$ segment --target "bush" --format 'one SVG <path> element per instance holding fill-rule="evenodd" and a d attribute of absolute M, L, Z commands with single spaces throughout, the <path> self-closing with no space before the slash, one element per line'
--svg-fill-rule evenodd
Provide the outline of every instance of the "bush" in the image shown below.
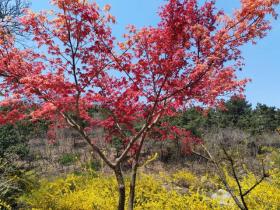
<path fill-rule="evenodd" d="M 12 210 L 11 206 L 9 205 L 5 202 L 0 199 L 0 210 Z"/>
<path fill-rule="evenodd" d="M 173 181 L 176 185 L 183 187 L 187 187 L 187 188 L 191 186 L 198 186 L 199 184 L 199 180 L 196 176 L 189 172 L 184 170 L 181 170 L 172 175 Z"/>
<path fill-rule="evenodd" d="M 3 205 L 5 204 L 10 206 L 14 208 L 13 209 L 18 207 L 17 199 L 24 193 L 28 193 L 31 189 L 33 189 L 36 184 L 36 179 L 32 171 L 27 171 L 18 166 L 17 166 L 10 162 L 6 160 L 0 159 L 0 207 L 2 204 L 2 208 L 8 208 Z"/>
<path fill-rule="evenodd" d="M 58 161 L 61 165 L 68 166 L 73 164 L 78 160 L 79 156 L 79 155 L 71 153 L 64 153 L 66 154 L 62 154 L 62 155 L 59 159 Z"/>
<path fill-rule="evenodd" d="M 47 180 L 41 180 L 40 184 L 40 188 L 34 190 L 29 194 L 24 195 L 21 200 L 25 202 L 29 206 L 33 208 L 40 209 L 74 209 L 111 209 L 115 206 L 117 206 L 117 202 L 115 198 L 117 197 L 117 187 L 115 182 L 113 178 L 106 178 L 98 177 L 94 178 L 87 176 L 68 175 L 66 178 L 60 178 L 50 182 Z"/>
<path fill-rule="evenodd" d="M 99 160 L 94 158 L 90 160 L 83 164 L 82 163 L 82 167 L 86 170 L 84 171 L 91 172 L 95 173 L 95 172 L 100 170 L 102 167 L 102 162 Z"/>
<path fill-rule="evenodd" d="M 267 179 L 264 181 L 248 194 L 245 198 L 245 200 L 249 208 L 249 209 L 260 210 L 279 210 L 280 204 L 280 184 L 279 186 L 280 174 L 277 168 L 276 170 L 271 171 L 271 178 Z M 249 174 L 242 178 L 240 182 L 244 192 L 252 187 L 252 186 L 260 179 L 253 174 L 254 173 L 249 173 Z M 226 177 L 229 184 L 235 191 L 237 195 L 238 193 L 238 187 L 236 182 L 233 177 L 229 176 L 228 172 L 227 174 L 226 172 Z"/>
<path fill-rule="evenodd" d="M 117 184 L 113 176 L 106 177 L 101 175 L 95 177 L 84 175 L 80 176 L 74 175 L 69 175 L 65 178 L 59 178 L 52 181 L 44 180 L 40 180 L 40 187 L 35 189 L 30 193 L 26 193 L 21 199 L 29 207 L 35 209 L 51 209 L 60 210 L 65 209 L 70 210 L 83 209 L 112 210 L 116 209 L 118 195 Z M 180 171 L 169 176 L 163 173 L 162 177 L 149 175 L 140 174 L 137 185 L 135 204 L 135 210 L 140 210 L 144 209 L 153 210 L 161 209 L 170 210 L 176 209 L 205 210 L 219 209 L 228 210 L 236 210 L 239 208 L 232 201 L 227 205 L 221 205 L 219 200 L 215 199 L 211 199 L 211 195 L 215 189 L 211 191 L 206 190 L 202 184 L 206 183 L 187 171 Z M 274 210 L 278 210 L 280 205 L 280 187 L 279 183 L 280 177 L 280 172 L 274 172 L 270 180 L 265 181 L 254 189 L 246 198 L 248 204 L 250 209 L 259 210 L 269 209 Z M 245 190 L 255 182 L 257 178 L 252 174 L 243 178 L 241 183 Z M 188 183 L 187 192 L 180 191 L 184 186 L 179 187 L 175 182 L 183 180 Z M 228 174 L 227 178 L 231 186 L 237 191 L 234 180 Z M 219 188 L 219 183 L 215 178 L 207 181 L 215 182 Z"/>
<path fill-rule="evenodd" d="M 42 180 L 40 188 L 36 189 L 22 197 L 22 199 L 30 208 L 41 209 L 67 209 L 72 210 L 81 209 L 105 209 L 112 210 L 116 209 L 118 196 L 117 185 L 114 178 L 101 176 L 94 177 L 86 176 L 69 175 L 65 178 L 60 178 L 53 181 Z M 177 187 L 170 182 L 165 183 L 162 179 L 156 179 L 155 177 L 141 174 L 138 182 L 135 203 L 135 210 L 146 209 L 164 209 L 168 210 L 175 209 L 191 209 L 195 210 L 200 209 L 212 209 L 210 208 L 220 209 L 217 201 L 211 201 L 203 191 L 191 191 L 187 194 L 182 194 L 177 191 Z M 170 176 L 165 180 L 173 180 Z M 189 173 L 185 176 L 189 177 Z M 172 189 L 166 189 L 170 187 Z"/>

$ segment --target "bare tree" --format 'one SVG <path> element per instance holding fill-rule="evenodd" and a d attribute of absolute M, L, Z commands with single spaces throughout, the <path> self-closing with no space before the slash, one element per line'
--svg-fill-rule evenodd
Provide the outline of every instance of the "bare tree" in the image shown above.
<path fill-rule="evenodd" d="M 249 189 L 245 190 L 243 188 L 240 181 L 240 177 L 238 175 L 237 168 L 237 164 L 229 153 L 225 148 L 223 145 L 221 145 L 223 153 L 224 153 L 226 161 L 228 161 L 235 182 L 238 188 L 237 192 L 230 186 L 227 180 L 226 175 L 223 169 L 222 170 L 222 165 L 209 151 L 205 145 L 202 145 L 205 155 L 194 151 L 192 151 L 196 154 L 212 163 L 214 166 L 217 174 L 222 183 L 230 194 L 237 206 L 242 210 L 249 210 L 245 197 L 261 183 L 265 178 L 269 177 L 269 174 L 265 171 L 265 167 L 262 161 L 262 175 L 259 180 L 256 181 L 254 185 L 252 185 Z"/>

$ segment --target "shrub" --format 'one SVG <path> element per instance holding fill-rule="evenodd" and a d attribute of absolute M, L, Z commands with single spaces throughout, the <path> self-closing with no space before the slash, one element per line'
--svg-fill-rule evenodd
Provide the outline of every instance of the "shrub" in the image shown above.
<path fill-rule="evenodd" d="M 32 171 L 27 171 L 23 169 L 22 169 L 18 166 L 13 165 L 11 162 L 7 162 L 7 160 L 4 160 L 0 159 L 0 205 L 4 206 L 4 203 L 14 208 L 18 207 L 17 199 L 24 193 L 28 193 L 31 189 L 33 189 L 36 184 L 36 178 L 33 173 Z"/>
<path fill-rule="evenodd" d="M 29 207 L 37 209 L 54 209 L 58 210 L 63 209 L 73 210 L 80 209 L 105 209 L 112 210 L 116 209 L 117 203 L 117 184 L 113 177 L 109 177 L 99 176 L 95 177 L 85 176 L 69 175 L 65 178 L 59 178 L 52 181 L 42 180 L 40 188 L 32 190 L 32 192 L 22 196 L 21 200 L 25 202 Z M 150 210 L 163 209 L 169 210 L 176 209 L 188 209 L 193 210 L 202 209 L 220 209 L 217 201 L 210 200 L 203 191 L 196 191 L 192 190 L 187 194 L 181 194 L 176 190 L 176 186 L 172 186 L 172 182 L 164 182 L 163 179 L 158 179 L 150 175 L 145 175 L 141 174 L 138 182 L 136 194 L 135 205 L 135 210 L 146 209 L 152 209 Z M 173 180 L 170 176 L 165 180 Z M 187 173 L 186 177 L 190 175 Z"/>
<path fill-rule="evenodd" d="M 280 187 L 279 183 L 280 177 L 280 173 L 278 169 L 277 169 L 270 171 L 271 175 L 270 178 L 262 182 L 248 194 L 245 198 L 245 200 L 247 204 L 249 209 L 260 210 L 279 210 L 280 204 Z M 244 176 L 240 181 L 240 185 L 242 186 L 243 192 L 243 193 L 250 188 L 260 179 L 253 174 L 254 173 L 249 172 L 248 175 Z M 226 178 L 228 183 L 238 196 L 238 187 L 236 182 L 233 177 L 231 177 L 226 171 Z M 222 186 L 221 182 L 219 186 Z"/>
<path fill-rule="evenodd" d="M 94 177 L 86 175 L 79 176 L 75 175 L 69 175 L 65 178 L 58 178 L 52 181 L 44 180 L 40 180 L 40 187 L 35 189 L 21 197 L 21 201 L 25 202 L 27 206 L 34 209 L 77 210 L 94 209 L 99 210 L 112 210 L 116 209 L 117 203 L 117 184 L 113 177 L 100 175 Z M 206 210 L 214 209 L 233 210 L 238 209 L 231 201 L 229 205 L 221 205 L 219 200 L 211 199 L 210 196 L 212 192 L 205 190 L 204 183 L 188 171 L 179 171 L 169 176 L 165 174 L 156 177 L 151 175 L 140 174 L 137 185 L 135 204 L 135 210 L 143 210 L 141 209 L 154 210 L 160 209 L 171 210 L 175 209 Z M 274 210 L 278 210 L 280 205 L 280 174 L 278 170 L 275 170 L 270 179 L 263 182 L 252 191 L 246 198 L 249 209 L 260 210 L 269 209 Z M 257 178 L 251 173 L 240 181 L 245 190 L 254 184 Z M 188 183 L 188 192 L 182 193 L 175 182 L 183 180 Z M 230 185 L 237 191 L 233 178 L 227 174 L 227 178 Z M 209 181 L 219 183 L 215 177 Z"/>
<path fill-rule="evenodd" d="M 196 176 L 189 172 L 184 170 L 180 170 L 172 175 L 173 181 L 176 184 L 183 187 L 198 186 L 199 184 L 199 180 Z"/>
<path fill-rule="evenodd" d="M 58 159 L 60 160 L 58 160 L 61 165 L 68 166 L 73 164 L 78 160 L 79 156 L 79 155 L 71 153 L 64 153 L 66 154 L 62 154 L 62 156 Z"/>
<path fill-rule="evenodd" d="M 102 168 L 102 164 L 100 160 L 93 158 L 95 159 L 92 159 L 83 164 L 82 163 L 82 167 L 86 170 L 85 171 L 89 172 L 93 172 L 93 173 L 100 170 Z"/>
<path fill-rule="evenodd" d="M 276 177 L 273 177 L 277 179 L 270 180 L 263 182 L 250 193 L 247 198 L 248 206 L 252 209 L 261 210 L 265 209 L 274 210 L 279 210 L 280 204 L 280 191 L 279 184 L 277 187 L 276 181 L 279 180 L 280 176 Z M 249 188 L 249 186 L 251 186 L 256 182 L 256 178 L 253 174 L 249 174 L 246 178 L 243 179 L 241 183 L 245 190 Z"/>
<path fill-rule="evenodd" d="M 118 205 L 117 204 L 117 187 L 115 182 L 113 178 L 108 178 L 96 177 L 94 178 L 87 176 L 68 175 L 66 178 L 59 178 L 53 181 L 43 180 L 40 181 L 41 188 L 35 189 L 29 194 L 24 195 L 21 200 L 25 202 L 29 206 L 33 208 L 42 209 L 67 209 L 71 210 L 84 209 L 113 209 L 113 207 Z"/>
<path fill-rule="evenodd" d="M 0 199 L 0 210 L 12 210 L 11 206 L 9 205 L 5 202 Z"/>

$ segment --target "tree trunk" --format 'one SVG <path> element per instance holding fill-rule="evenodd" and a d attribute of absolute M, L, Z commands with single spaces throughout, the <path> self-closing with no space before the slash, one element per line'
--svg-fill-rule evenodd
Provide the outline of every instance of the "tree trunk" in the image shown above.
<path fill-rule="evenodd" d="M 129 210 L 133 210 L 134 206 L 135 194 L 136 180 L 137 176 L 138 162 L 138 161 L 133 164 L 131 177 L 130 184 L 130 189 L 129 200 L 129 204 L 128 208 Z"/>
<path fill-rule="evenodd" d="M 118 210 L 124 210 L 125 208 L 125 184 L 122 171 L 120 165 L 118 165 L 114 170 L 118 185 L 119 197 Z"/>
<path fill-rule="evenodd" d="M 140 143 L 139 148 L 136 154 L 134 162 L 132 168 L 131 178 L 130 183 L 130 189 L 129 200 L 129 204 L 128 208 L 129 210 L 133 210 L 134 209 L 135 191 L 137 175 L 137 170 L 139 166 L 139 162 L 141 154 L 141 152 L 146 135 L 146 132 L 142 137 Z"/>

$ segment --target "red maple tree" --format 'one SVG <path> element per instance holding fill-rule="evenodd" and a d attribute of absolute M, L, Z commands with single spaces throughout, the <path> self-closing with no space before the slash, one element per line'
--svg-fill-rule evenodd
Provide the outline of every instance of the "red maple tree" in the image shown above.
<path fill-rule="evenodd" d="M 240 47 L 249 42 L 253 42 L 265 36 L 270 27 L 268 16 L 276 18 L 275 7 L 280 0 L 241 0 L 241 7 L 230 16 L 215 7 L 215 1 L 206 1 L 202 4 L 195 0 L 169 0 L 160 10 L 161 21 L 155 27 L 146 27 L 139 30 L 129 25 L 125 42 L 117 42 L 112 35 L 111 24 L 115 24 L 115 19 L 109 12 L 110 6 L 105 6 L 103 10 L 95 3 L 79 0 L 53 0 L 53 4 L 58 8 L 55 12 L 42 12 L 37 14 L 30 11 L 21 20 L 25 26 L 25 30 L 33 33 L 33 39 L 36 49 L 21 49 L 16 47 L 12 36 L 1 31 L 0 49 L 1 103 L 0 123 L 10 123 L 23 119 L 36 120 L 45 119 L 56 124 L 73 128 L 92 148 L 115 173 L 119 189 L 119 210 L 125 208 L 125 186 L 121 164 L 129 157 L 133 159 L 130 189 L 129 209 L 133 209 L 136 176 L 142 147 L 153 131 L 157 130 L 156 126 L 163 117 L 176 115 L 179 110 L 185 109 L 194 104 L 204 107 L 218 106 L 222 101 L 222 96 L 226 94 L 241 94 L 247 81 L 237 79 L 236 71 L 242 67 L 242 58 Z M 106 155 L 101 147 L 92 136 L 97 127 L 103 129 L 103 140 L 107 143 L 117 136 L 122 142 L 121 151 L 113 158 Z M 170 127 L 167 123 L 161 123 L 168 132 L 166 138 L 180 137 L 184 143 L 192 140 L 190 133 L 179 128 Z M 89 111 L 96 107 L 104 113 L 100 118 Z"/>

